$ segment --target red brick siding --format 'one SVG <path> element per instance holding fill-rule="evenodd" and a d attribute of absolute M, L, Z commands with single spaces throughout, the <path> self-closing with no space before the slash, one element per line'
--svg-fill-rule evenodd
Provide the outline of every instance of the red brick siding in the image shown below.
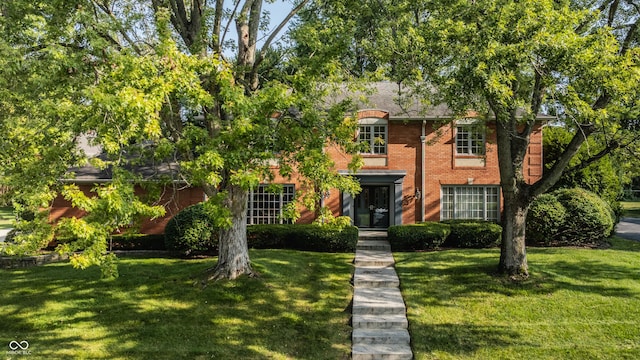
<path fill-rule="evenodd" d="M 162 234 L 167 223 L 177 212 L 186 207 L 203 201 L 204 197 L 203 191 L 199 188 L 187 188 L 178 190 L 171 187 L 166 187 L 162 197 L 158 203 L 165 205 L 166 213 L 164 217 L 153 220 L 149 219 L 144 220 L 141 225 L 140 232 L 147 234 Z M 75 217 L 79 218 L 87 214 L 79 209 L 72 207 L 70 202 L 66 200 L 61 196 L 58 196 L 53 202 L 50 212 L 49 219 L 52 223 L 64 217 Z M 78 185 L 84 193 L 90 196 L 95 195 L 90 191 L 95 185 L 84 185 Z M 142 188 L 136 188 L 136 194 L 143 194 Z"/>

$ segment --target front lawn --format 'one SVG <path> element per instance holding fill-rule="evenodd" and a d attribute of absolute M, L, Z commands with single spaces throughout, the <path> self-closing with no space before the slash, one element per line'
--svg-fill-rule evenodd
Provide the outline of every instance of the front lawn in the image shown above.
<path fill-rule="evenodd" d="M 624 210 L 624 215 L 625 217 L 629 217 L 640 218 L 640 201 L 622 201 L 621 204 Z"/>
<path fill-rule="evenodd" d="M 13 208 L 7 207 L 0 207 L 0 230 L 3 229 L 11 229 L 13 225 L 14 216 L 13 212 Z"/>
<path fill-rule="evenodd" d="M 640 358 L 640 261 L 640 243 L 614 238 L 612 248 L 604 250 L 556 248 L 528 248 L 528 261 L 532 276 L 525 283 L 512 283 L 502 278 L 493 276 L 499 257 L 499 250 L 455 250 L 415 253 L 395 253 L 396 266 L 408 312 L 412 345 L 416 359 L 636 359 Z"/>
<path fill-rule="evenodd" d="M 277 250 L 250 251 L 254 267 L 262 276 L 255 278 L 244 278 L 238 281 L 213 283 L 205 288 L 194 287 L 189 277 L 213 265 L 213 259 L 189 260 L 156 258 L 146 259 L 125 258 L 119 261 L 119 279 L 112 281 L 99 280 L 99 269 L 77 270 L 63 263 L 18 270 L 0 270 L 0 341 L 9 358 L 50 359 L 84 358 L 101 359 L 348 359 L 351 350 L 349 305 L 352 297 L 350 284 L 353 254 L 327 254 Z M 6 345 L 13 341 L 28 341 L 30 356 L 11 354 Z"/>

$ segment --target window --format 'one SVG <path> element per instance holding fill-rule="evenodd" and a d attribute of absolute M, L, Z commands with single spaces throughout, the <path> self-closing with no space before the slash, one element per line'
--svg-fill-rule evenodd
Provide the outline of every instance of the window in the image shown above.
<path fill-rule="evenodd" d="M 387 138 L 387 125 L 362 125 L 362 123 L 359 127 L 359 141 L 364 142 L 369 144 L 369 150 L 363 153 L 367 154 L 386 154 L 387 152 L 386 138 Z"/>
<path fill-rule="evenodd" d="M 457 155 L 461 155 L 480 156 L 485 154 L 485 129 L 480 125 L 464 124 L 456 127 L 456 151 Z"/>
<path fill-rule="evenodd" d="M 458 219 L 475 219 L 493 221 L 499 221 L 499 214 L 500 208 L 499 204 L 500 194 L 500 188 L 496 186 L 442 186 L 441 220 Z"/>
<path fill-rule="evenodd" d="M 256 189 L 252 190 L 249 194 L 247 215 L 247 224 L 273 224 L 290 223 L 290 220 L 282 219 L 282 213 L 285 205 L 293 201 L 295 192 L 294 185 L 288 184 L 283 186 L 282 193 L 267 192 L 267 185 L 261 185 Z"/>

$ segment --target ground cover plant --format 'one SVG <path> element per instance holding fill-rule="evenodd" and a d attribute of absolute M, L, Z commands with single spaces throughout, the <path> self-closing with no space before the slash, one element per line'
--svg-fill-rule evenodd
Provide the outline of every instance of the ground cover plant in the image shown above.
<path fill-rule="evenodd" d="M 640 218 L 640 201 L 623 201 L 621 203 L 624 210 L 623 212 L 623 216 L 626 217 Z"/>
<path fill-rule="evenodd" d="M 250 252 L 254 268 L 261 277 L 211 283 L 206 287 L 194 286 L 190 276 L 211 267 L 211 259 L 193 260 L 154 258 L 124 258 L 119 261 L 120 278 L 110 281 L 100 280 L 100 271 L 95 267 L 80 271 L 62 263 L 33 268 L 13 270 L 0 270 L 0 283 L 4 284 L 0 297 L 0 341 L 5 348 L 12 341 L 29 341 L 30 359 L 92 358 L 98 359 L 348 359 L 350 352 L 349 304 L 352 296 L 350 284 L 352 254 L 326 254 L 281 250 L 256 250 Z"/>
<path fill-rule="evenodd" d="M 528 280 L 516 283 L 495 275 L 495 260 L 500 254 L 497 249 L 476 250 L 472 249 L 414 253 L 395 253 L 396 266 L 407 308 L 412 344 L 415 359 L 640 359 L 640 328 L 636 325 L 640 317 L 640 286 L 637 270 L 640 266 L 640 243 L 614 238 L 610 249 L 562 248 L 528 248 L 528 259 L 532 271 Z"/>

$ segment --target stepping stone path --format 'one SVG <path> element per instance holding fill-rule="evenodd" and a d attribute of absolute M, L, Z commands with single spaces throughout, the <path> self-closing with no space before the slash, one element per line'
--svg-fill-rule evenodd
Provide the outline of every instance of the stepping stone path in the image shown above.
<path fill-rule="evenodd" d="M 406 307 L 399 289 L 399 280 L 394 267 L 395 263 L 384 231 L 361 231 L 355 255 L 355 270 L 353 279 L 354 291 L 352 318 L 352 359 L 356 360 L 367 359 L 412 359 L 413 355 L 410 346 L 410 336 L 407 329 Z"/>

